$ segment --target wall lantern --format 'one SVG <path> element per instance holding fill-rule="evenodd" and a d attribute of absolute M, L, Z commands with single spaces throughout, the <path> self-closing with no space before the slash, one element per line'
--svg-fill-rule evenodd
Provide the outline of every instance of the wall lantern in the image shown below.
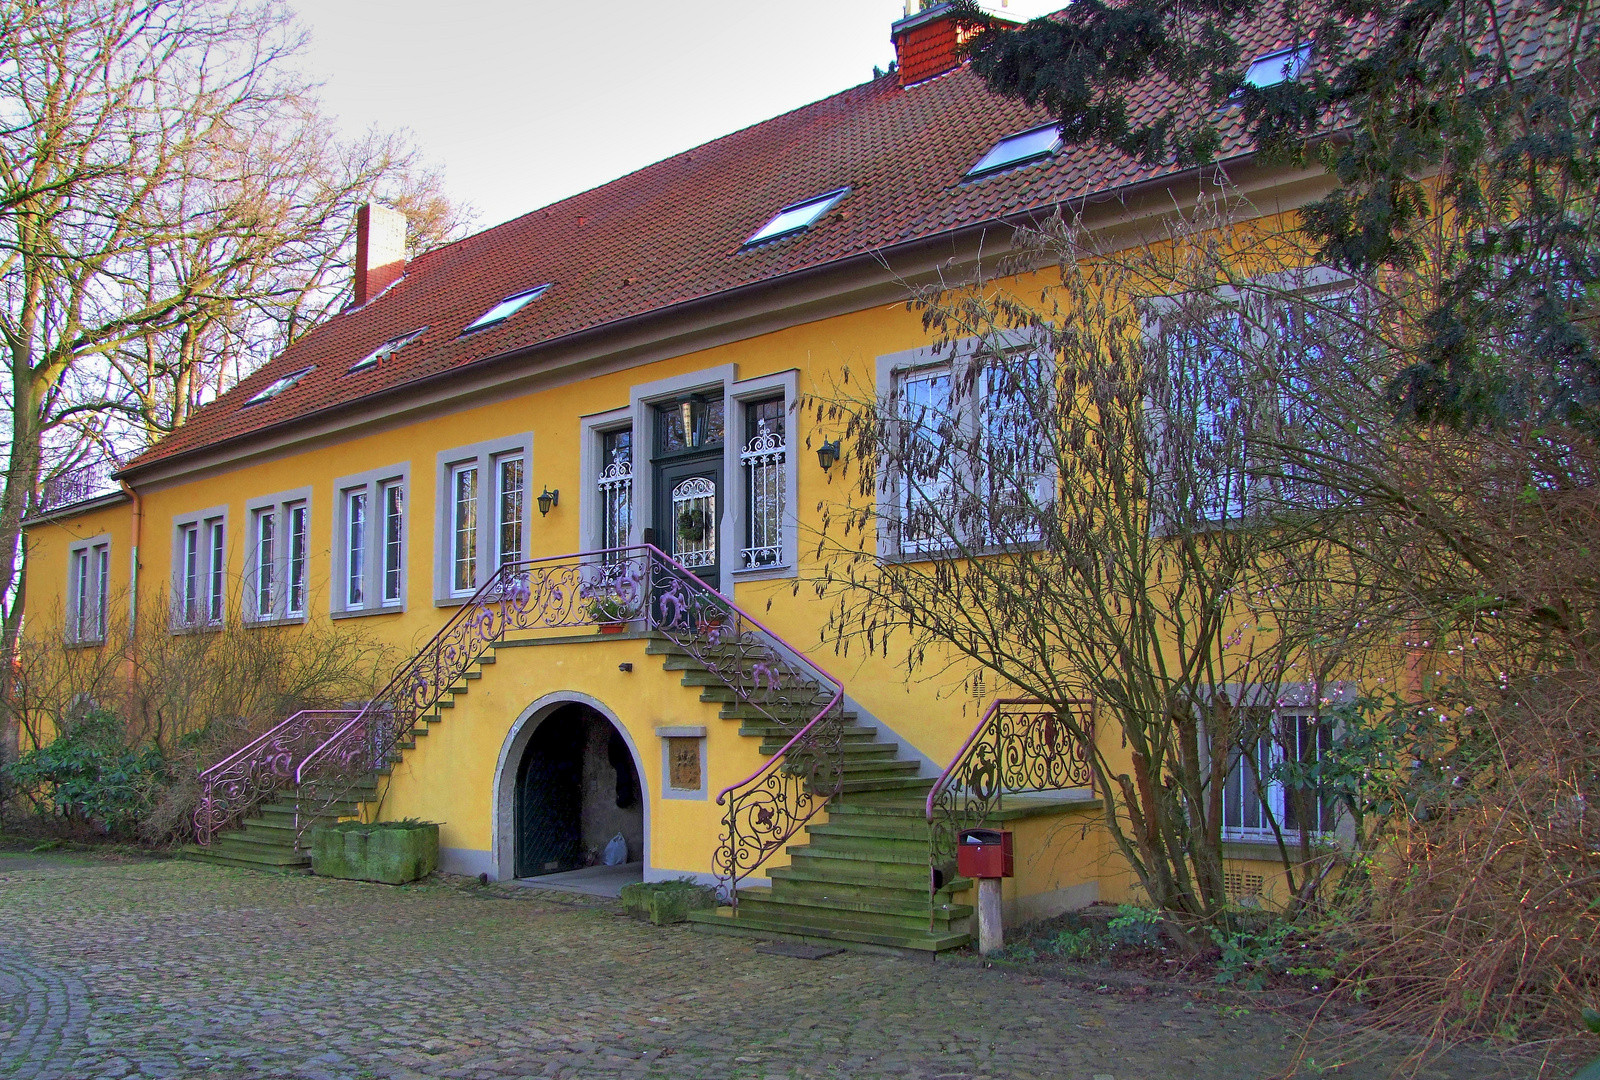
<path fill-rule="evenodd" d="M 559 504 L 559 490 L 552 491 L 546 487 L 536 499 L 541 516 L 547 515 L 551 509 Z"/>
<path fill-rule="evenodd" d="M 824 441 L 818 449 L 818 461 L 826 474 L 840 458 L 840 442 L 836 441 Z"/>

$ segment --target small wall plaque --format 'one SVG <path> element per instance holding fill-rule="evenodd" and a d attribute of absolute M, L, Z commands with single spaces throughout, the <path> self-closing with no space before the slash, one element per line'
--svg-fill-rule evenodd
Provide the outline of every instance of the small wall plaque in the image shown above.
<path fill-rule="evenodd" d="M 667 739 L 670 766 L 669 786 L 680 791 L 698 791 L 702 785 L 700 738 L 678 737 Z"/>

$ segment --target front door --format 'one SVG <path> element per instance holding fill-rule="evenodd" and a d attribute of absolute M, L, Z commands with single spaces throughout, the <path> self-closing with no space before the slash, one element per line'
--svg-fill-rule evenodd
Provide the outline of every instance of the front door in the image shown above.
<path fill-rule="evenodd" d="M 653 451 L 654 489 L 653 526 L 660 547 L 716 590 L 720 587 L 721 558 L 719 525 L 725 508 L 722 478 L 724 437 L 723 406 L 720 394 L 698 394 L 655 406 Z"/>
<path fill-rule="evenodd" d="M 721 455 L 719 451 L 715 456 L 677 460 L 659 465 L 656 480 L 656 532 L 665 551 L 715 589 L 720 588 L 719 522 L 721 511 Z"/>

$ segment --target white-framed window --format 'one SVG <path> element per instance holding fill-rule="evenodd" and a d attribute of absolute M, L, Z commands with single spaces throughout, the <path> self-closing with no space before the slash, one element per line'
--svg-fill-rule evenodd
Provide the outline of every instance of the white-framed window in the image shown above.
<path fill-rule="evenodd" d="M 524 539 L 526 524 L 524 510 L 526 502 L 525 460 L 521 452 L 498 455 L 494 460 L 495 490 L 494 494 L 495 514 L 495 563 L 497 568 L 522 561 L 524 557 Z"/>
<path fill-rule="evenodd" d="M 109 606 L 109 573 L 111 541 L 109 535 L 102 535 L 72 544 L 69 549 L 69 577 L 67 595 L 66 639 L 76 644 L 93 644 L 105 641 Z"/>
<path fill-rule="evenodd" d="M 225 612 L 227 521 L 227 508 L 219 507 L 196 513 L 174 518 L 174 575 L 172 605 L 172 624 L 174 629 L 201 629 L 221 627 Z"/>
<path fill-rule="evenodd" d="M 1041 520 L 1054 498 L 1057 467 L 1052 444 L 1042 426 L 1050 422 L 1054 395 L 1052 363 L 1033 352 L 1021 334 L 999 334 L 987 339 L 969 339 L 942 350 L 920 349 L 878 358 L 878 373 L 892 465 L 882 470 L 878 503 L 880 554 L 892 557 L 949 551 L 959 546 L 982 552 L 1038 543 Z"/>
<path fill-rule="evenodd" d="M 473 595 L 503 566 L 527 559 L 530 535 L 527 508 L 530 503 L 531 435 L 518 435 L 445 451 L 438 456 L 438 537 L 435 573 L 435 603 L 454 604 Z"/>
<path fill-rule="evenodd" d="M 1333 721 L 1304 711 L 1274 711 L 1269 721 L 1246 749 L 1234 752 L 1223 792 L 1223 835 L 1225 839 L 1275 842 L 1280 831 L 1287 837 L 1298 839 L 1306 832 L 1321 835 L 1334 833 L 1337 820 L 1337 805 L 1331 796 L 1309 784 L 1286 784 L 1283 774 L 1310 771 L 1332 747 Z"/>
<path fill-rule="evenodd" d="M 406 598 L 406 515 L 410 468 L 407 462 L 341 478 L 335 481 L 332 612 L 335 617 L 377 614 L 404 609 Z"/>
<path fill-rule="evenodd" d="M 1152 344 L 1146 406 L 1149 426 L 1156 520 L 1165 523 L 1223 524 L 1260 516 L 1265 511 L 1323 503 L 1330 497 L 1280 449 L 1293 444 L 1305 460 L 1343 457 L 1346 439 L 1316 407 L 1315 383 L 1365 347 L 1361 295 L 1349 281 L 1322 270 L 1262 283 L 1260 288 L 1225 289 L 1201 298 L 1177 298 L 1159 303 L 1148 330 Z"/>
<path fill-rule="evenodd" d="M 307 612 L 307 552 L 311 488 L 304 488 L 248 500 L 245 505 L 248 527 L 243 613 L 247 622 L 257 623 L 304 619 Z"/>
<path fill-rule="evenodd" d="M 628 546 L 632 528 L 633 508 L 633 434 L 631 425 L 599 431 L 602 467 L 595 481 L 598 506 L 599 528 L 598 544 L 601 551 Z"/>

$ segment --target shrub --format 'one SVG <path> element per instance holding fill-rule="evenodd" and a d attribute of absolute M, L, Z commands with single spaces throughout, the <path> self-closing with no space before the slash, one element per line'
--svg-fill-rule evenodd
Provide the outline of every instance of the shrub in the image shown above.
<path fill-rule="evenodd" d="M 92 708 L 59 731 L 56 738 L 2 767 L 7 778 L 40 812 L 79 828 L 90 828 L 118 835 L 132 834 L 171 779 L 171 765 L 157 745 L 128 746 L 122 721 L 107 710 Z"/>
<path fill-rule="evenodd" d="M 1118 906 L 1116 915 L 1107 922 L 1107 935 L 1112 947 L 1117 948 L 1154 950 L 1162 948 L 1165 943 L 1165 920 L 1159 911 L 1128 904 Z"/>

